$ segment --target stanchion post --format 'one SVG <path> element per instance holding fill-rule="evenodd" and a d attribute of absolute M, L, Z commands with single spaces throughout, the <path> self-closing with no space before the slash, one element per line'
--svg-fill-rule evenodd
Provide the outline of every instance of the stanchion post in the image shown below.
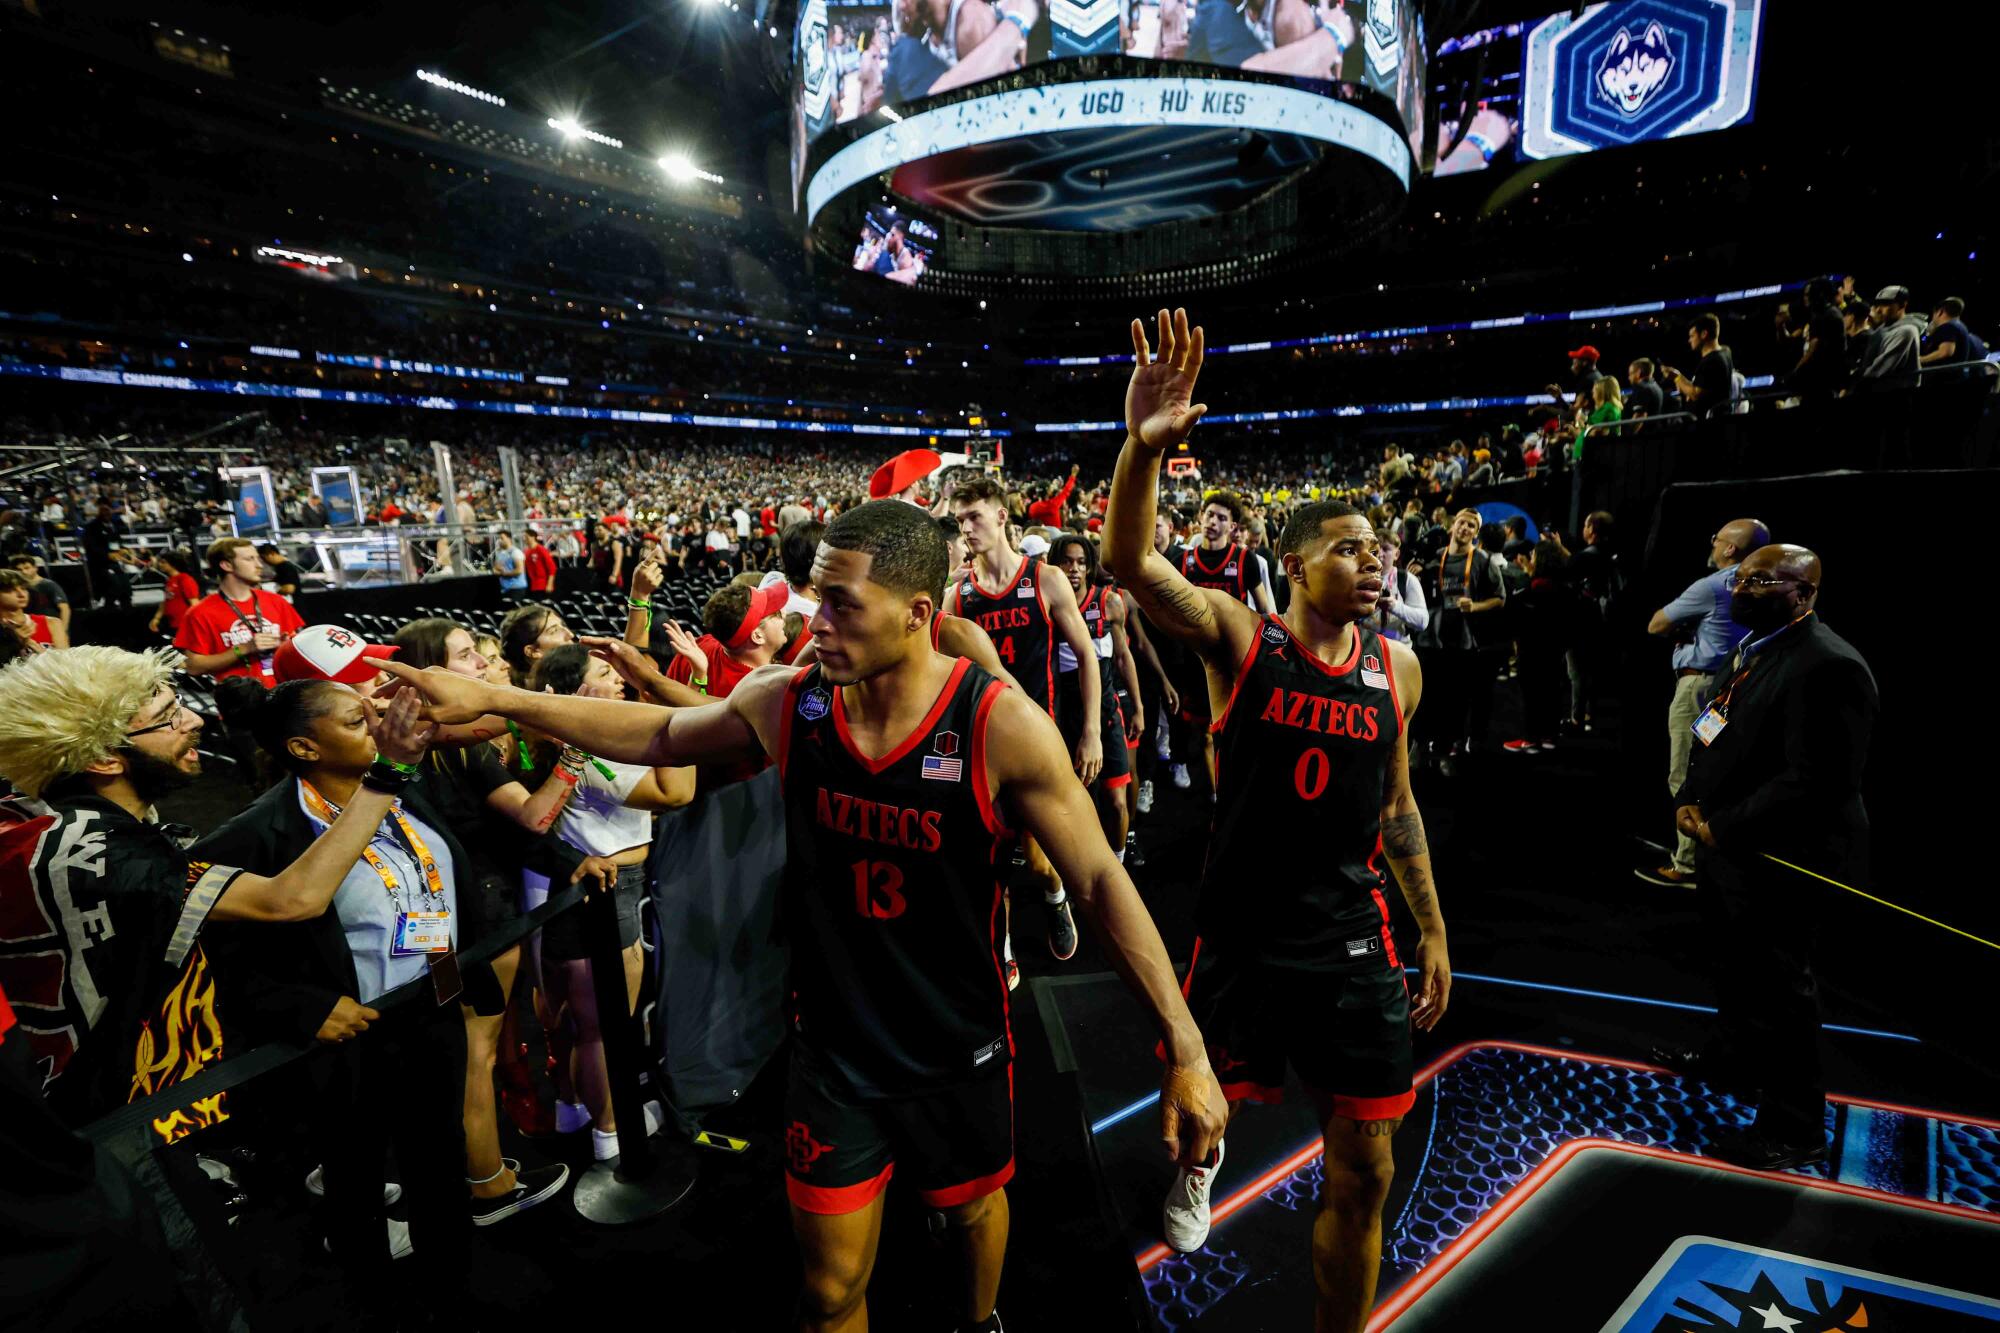
<path fill-rule="evenodd" d="M 615 1225 L 647 1220 L 678 1205 L 691 1191 L 698 1170 L 682 1124 L 671 1106 L 658 1144 L 649 1138 L 639 1078 L 643 1050 L 638 1021 L 627 995 L 614 887 L 589 890 L 583 906 L 604 1059 L 618 1131 L 619 1153 L 616 1168 L 600 1162 L 579 1179 L 573 1195 L 578 1213 L 599 1224 Z"/>

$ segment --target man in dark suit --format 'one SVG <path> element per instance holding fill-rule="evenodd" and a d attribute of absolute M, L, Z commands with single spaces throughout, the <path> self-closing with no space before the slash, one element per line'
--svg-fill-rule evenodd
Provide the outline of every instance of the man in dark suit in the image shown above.
<path fill-rule="evenodd" d="M 1850 645 L 1820 622 L 1813 608 L 1822 575 L 1819 558 L 1806 548 L 1782 544 L 1762 546 L 1739 566 L 1731 615 L 1750 632 L 1718 679 L 1721 689 L 1695 723 L 1696 742 L 1685 782 L 1677 795 L 1676 825 L 1696 840 L 1699 891 L 1715 963 L 1720 1014 L 1715 1035 L 1703 1052 L 1656 1048 L 1654 1058 L 1684 1074 L 1739 1092 L 1759 1106 L 1753 1127 L 1716 1136 L 1713 1155 L 1757 1169 L 1784 1169 L 1825 1160 L 1824 1089 L 1818 1050 L 1819 1008 L 1811 957 L 1819 887 L 1772 856 L 1841 880 L 1865 868 L 1867 823 L 1860 783 L 1880 698 L 1870 668 Z"/>

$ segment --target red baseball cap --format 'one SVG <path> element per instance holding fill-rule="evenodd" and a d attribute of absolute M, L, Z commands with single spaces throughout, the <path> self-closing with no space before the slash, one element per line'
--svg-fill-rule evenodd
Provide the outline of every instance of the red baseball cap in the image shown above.
<path fill-rule="evenodd" d="M 743 620 L 732 635 L 724 643 L 729 649 L 740 649 L 747 645 L 751 635 L 767 618 L 782 614 L 790 596 L 789 585 L 782 580 L 754 590 Z"/>
<path fill-rule="evenodd" d="M 293 680 L 325 680 L 354 685 L 371 683 L 380 674 L 377 668 L 367 665 L 366 658 L 387 659 L 398 653 L 397 647 L 368 644 L 359 635 L 342 627 L 331 625 L 317 625 L 304 628 L 278 648 L 274 656 L 273 673 L 280 683 Z"/>
<path fill-rule="evenodd" d="M 936 452 L 926 448 L 915 448 L 894 456 L 875 471 L 870 480 L 869 493 L 871 500 L 893 497 L 925 478 L 942 466 L 942 457 Z"/>
<path fill-rule="evenodd" d="M 1600 352 L 1593 345 L 1586 344 L 1569 352 L 1568 356 L 1572 359 L 1579 359 L 1594 362 L 1600 359 Z"/>

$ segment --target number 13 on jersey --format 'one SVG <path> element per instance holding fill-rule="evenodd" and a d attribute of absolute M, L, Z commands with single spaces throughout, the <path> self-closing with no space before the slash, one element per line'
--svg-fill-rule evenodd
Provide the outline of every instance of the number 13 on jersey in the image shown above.
<path fill-rule="evenodd" d="M 907 903 L 902 891 L 904 876 L 901 868 L 892 862 L 862 859 L 853 863 L 851 868 L 857 913 L 864 917 L 883 920 L 897 918 L 907 909 Z"/>

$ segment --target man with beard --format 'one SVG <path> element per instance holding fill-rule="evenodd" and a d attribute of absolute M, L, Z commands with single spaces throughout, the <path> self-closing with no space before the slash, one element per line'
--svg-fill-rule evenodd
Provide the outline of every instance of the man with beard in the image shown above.
<path fill-rule="evenodd" d="M 1696 840 L 1700 895 L 1718 992 L 1717 1024 L 1704 1050 L 1656 1048 L 1655 1061 L 1756 1102 L 1756 1122 L 1746 1130 L 1720 1130 L 1711 1144 L 1712 1155 L 1759 1170 L 1787 1170 L 1826 1160 L 1824 1080 L 1818 1053 L 1819 1013 L 1811 956 L 1819 887 L 1803 875 L 1771 861 L 1775 857 L 1843 881 L 1866 865 L 1867 820 L 1860 784 L 1880 697 L 1871 671 L 1856 650 L 1819 620 L 1815 608 L 1822 562 L 1803 546 L 1764 545 L 1740 563 L 1730 599 L 1732 620 L 1749 633 L 1719 677 L 1722 687 L 1693 724 L 1694 751 L 1676 801 L 1676 827 Z"/>
<path fill-rule="evenodd" d="M 1019 69 L 1026 59 L 1029 34 L 1040 18 L 1039 5 L 1033 0 L 897 0 L 895 7 L 897 30 L 905 39 L 893 44 L 877 100 L 893 105 L 935 95 Z M 861 114 L 875 109 L 864 90 Z"/>
<path fill-rule="evenodd" d="M 174 654 L 88 646 L 49 651 L 0 671 L 0 773 L 16 792 L 0 802 L 0 976 L 58 1116 L 75 1126 L 187 1078 L 222 1056 L 212 980 L 198 936 L 209 920 L 298 921 L 320 916 L 391 807 L 389 795 L 361 788 L 330 831 L 281 873 L 269 877 L 189 860 L 182 850 L 193 831 L 160 823 L 153 803 L 199 776 L 202 718 L 184 706 L 169 684 Z M 367 722 L 384 755 L 411 764 L 423 755 L 430 728 L 417 722 L 419 700 L 407 698 Z M 226 1116 L 215 1096 L 155 1124 L 168 1140 Z M 354 1005 L 331 1016 L 321 1040 L 343 1040 L 366 1027 L 374 1012 Z"/>

